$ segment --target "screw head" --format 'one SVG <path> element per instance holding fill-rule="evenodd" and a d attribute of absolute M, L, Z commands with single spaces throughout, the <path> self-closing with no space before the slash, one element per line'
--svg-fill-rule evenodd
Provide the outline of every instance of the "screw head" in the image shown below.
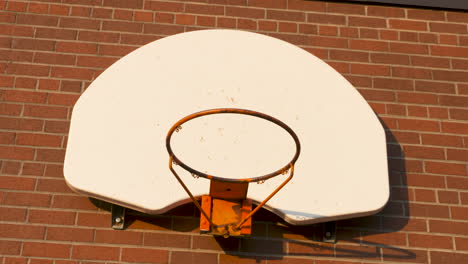
<path fill-rule="evenodd" d="M 116 223 L 121 223 L 122 221 L 121 217 L 116 217 L 115 220 Z"/>

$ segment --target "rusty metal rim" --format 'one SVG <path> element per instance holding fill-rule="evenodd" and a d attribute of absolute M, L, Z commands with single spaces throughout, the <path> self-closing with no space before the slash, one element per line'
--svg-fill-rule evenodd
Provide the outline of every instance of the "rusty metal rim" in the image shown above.
<path fill-rule="evenodd" d="M 278 119 L 263 113 L 251 110 L 234 108 L 220 108 L 218 109 L 213 109 L 197 112 L 189 115 L 181 119 L 172 126 L 166 137 L 166 147 L 170 157 L 175 163 L 191 173 L 198 176 L 212 180 L 215 180 L 225 182 L 235 182 L 239 183 L 264 181 L 280 174 L 286 173 L 294 164 L 297 160 L 301 151 L 301 147 L 299 139 L 295 132 L 286 124 Z M 173 133 L 181 127 L 181 125 L 192 119 L 213 114 L 238 114 L 254 116 L 272 122 L 286 130 L 294 140 L 296 147 L 296 152 L 292 159 L 288 163 L 288 164 L 277 170 L 271 173 L 256 177 L 239 179 L 230 179 L 204 173 L 192 168 L 180 160 L 174 153 L 171 147 L 171 140 Z"/>

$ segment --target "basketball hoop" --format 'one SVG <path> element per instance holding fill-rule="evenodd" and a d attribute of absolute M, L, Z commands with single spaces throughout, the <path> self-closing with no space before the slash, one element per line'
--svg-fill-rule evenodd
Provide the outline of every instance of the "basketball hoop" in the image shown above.
<path fill-rule="evenodd" d="M 294 174 L 294 165 L 298 158 L 300 153 L 300 144 L 299 139 L 295 132 L 287 125 L 283 122 L 271 116 L 252 110 L 232 108 L 221 108 L 202 111 L 191 114 L 183 118 L 174 124 L 169 131 L 166 138 L 166 147 L 169 154 L 169 168 L 197 207 L 201 212 L 200 230 L 216 235 L 222 235 L 226 237 L 231 235 L 236 236 L 249 235 L 251 230 L 250 223 L 252 215 L 258 211 L 269 200 L 291 180 Z M 294 155 L 288 163 L 279 169 L 267 174 L 253 177 L 237 179 L 227 178 L 202 172 L 189 166 L 175 155 L 171 146 L 171 139 L 174 132 L 178 132 L 183 124 L 193 119 L 214 114 L 236 114 L 254 116 L 271 122 L 279 126 L 289 133 L 293 139 L 296 146 Z M 252 182 L 262 183 L 267 180 L 281 174 L 286 174 L 289 170 L 289 177 L 281 184 L 253 210 L 251 210 L 251 201 L 246 198 L 248 184 Z M 198 202 L 173 168 L 173 164 L 179 165 L 197 178 L 202 177 L 210 180 L 210 196 L 202 196 L 202 205 Z M 220 210 L 227 207 L 233 207 L 233 204 L 238 206 L 239 210 L 230 218 L 226 221 L 226 217 L 216 223 L 212 220 L 216 218 L 217 214 L 227 213 Z M 232 192 L 227 195 L 226 192 Z"/>

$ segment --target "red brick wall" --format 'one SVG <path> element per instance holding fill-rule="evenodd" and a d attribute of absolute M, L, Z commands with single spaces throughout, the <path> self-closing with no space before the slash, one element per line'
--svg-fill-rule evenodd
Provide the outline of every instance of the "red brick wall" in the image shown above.
<path fill-rule="evenodd" d="M 196 1 L 38 0 L 34 1 L 0 1 L 0 152 L 1 166 L 0 189 L 0 263 L 101 263 L 108 262 L 189 263 L 304 263 L 308 264 L 405 262 L 410 263 L 468 263 L 468 13 L 315 1 L 283 0 L 202 0 Z M 338 244 L 326 244 L 315 241 L 320 237 L 319 227 L 285 227 L 276 216 L 264 211 L 255 218 L 254 233 L 251 239 L 217 239 L 197 234 L 198 214 L 190 204 L 161 216 L 130 215 L 128 230 L 116 232 L 110 228 L 109 205 L 72 193 L 64 184 L 62 167 L 71 110 L 75 101 L 93 79 L 116 60 L 144 44 L 168 35 L 206 28 L 235 28 L 267 34 L 298 45 L 326 61 L 353 83 L 377 113 L 387 130 L 391 189 L 391 201 L 379 215 L 338 222 Z"/>

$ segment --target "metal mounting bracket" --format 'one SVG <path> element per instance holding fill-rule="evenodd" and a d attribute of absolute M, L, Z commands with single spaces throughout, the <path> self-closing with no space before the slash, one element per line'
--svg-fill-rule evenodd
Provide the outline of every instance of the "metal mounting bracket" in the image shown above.
<path fill-rule="evenodd" d="M 322 241 L 328 243 L 336 243 L 336 221 L 331 221 L 333 222 L 327 222 L 323 224 L 323 236 Z"/>
<path fill-rule="evenodd" d="M 111 207 L 112 216 L 111 217 L 111 225 L 113 229 L 119 230 L 123 230 L 125 226 L 125 208 L 120 206 L 116 205 L 113 204 Z"/>

